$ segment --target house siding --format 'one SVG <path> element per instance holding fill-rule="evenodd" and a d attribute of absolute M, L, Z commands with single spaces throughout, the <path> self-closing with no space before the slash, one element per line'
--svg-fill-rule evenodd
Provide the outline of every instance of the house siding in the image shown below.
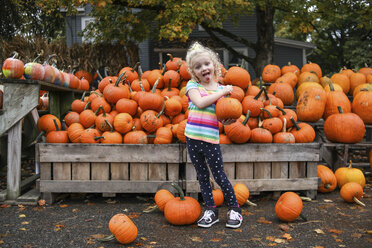
<path fill-rule="evenodd" d="M 66 42 L 68 47 L 70 47 L 74 44 L 76 43 L 81 44 L 82 42 L 82 37 L 77 34 L 82 31 L 82 16 L 67 16 L 66 19 Z"/>
<path fill-rule="evenodd" d="M 274 48 L 274 64 L 279 65 L 277 66 L 281 67 L 288 64 L 288 62 L 300 68 L 303 66 L 303 57 L 302 59 L 303 53 L 303 49 L 300 48 L 288 47 L 280 45 L 275 45 Z"/>

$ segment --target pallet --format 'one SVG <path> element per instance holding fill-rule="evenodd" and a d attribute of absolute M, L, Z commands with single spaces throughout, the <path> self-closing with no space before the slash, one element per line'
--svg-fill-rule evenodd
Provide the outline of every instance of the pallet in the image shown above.
<path fill-rule="evenodd" d="M 37 159 L 40 164 L 40 191 L 44 199 L 49 203 L 53 202 L 54 197 L 53 193 L 102 193 L 111 196 L 116 193 L 154 193 L 165 184 L 173 182 L 179 182 L 180 165 L 183 159 L 183 148 L 181 144 L 158 145 L 102 144 L 56 144 L 40 143 L 36 145 L 36 155 Z"/>
<path fill-rule="evenodd" d="M 224 161 L 224 167 L 227 175 L 233 185 L 238 182 L 245 183 L 251 192 L 276 191 L 305 191 L 307 196 L 314 199 L 316 197 L 318 185 L 317 170 L 317 165 L 320 160 L 320 144 L 316 143 L 300 144 L 256 144 L 249 143 L 238 145 L 221 145 L 221 149 Z M 199 184 L 197 180 L 196 173 L 188 156 L 186 166 L 186 179 L 185 184 L 186 192 L 191 194 L 200 192 Z"/>

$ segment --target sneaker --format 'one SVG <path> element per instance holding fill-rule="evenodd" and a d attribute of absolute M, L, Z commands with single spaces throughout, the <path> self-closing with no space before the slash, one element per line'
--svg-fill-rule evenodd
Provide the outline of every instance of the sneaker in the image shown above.
<path fill-rule="evenodd" d="M 241 226 L 243 218 L 241 214 L 239 212 L 232 210 L 231 209 L 228 213 L 228 219 L 226 225 L 226 227 L 233 228 L 239 228 Z"/>
<path fill-rule="evenodd" d="M 218 215 L 217 211 L 212 211 L 214 210 L 207 209 L 204 213 L 204 214 L 202 218 L 197 221 L 199 227 L 209 228 L 210 227 L 214 224 L 218 222 L 219 222 Z"/>

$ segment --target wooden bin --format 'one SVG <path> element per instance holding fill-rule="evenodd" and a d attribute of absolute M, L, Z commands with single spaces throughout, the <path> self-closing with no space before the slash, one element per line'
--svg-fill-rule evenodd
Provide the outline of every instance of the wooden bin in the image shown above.
<path fill-rule="evenodd" d="M 180 162 L 182 162 L 183 148 L 180 144 L 158 145 L 149 144 L 145 145 L 117 144 L 60 144 L 40 143 L 36 145 L 36 154 L 37 160 L 40 164 L 40 191 L 45 199 L 52 202 L 53 197 L 52 193 L 71 193 L 75 192 L 86 193 L 153 193 L 157 191 L 158 187 L 166 182 L 179 181 Z"/>
<path fill-rule="evenodd" d="M 246 143 L 248 144 L 221 145 L 224 163 L 224 167 L 227 175 L 233 185 L 238 182 L 244 183 L 248 187 L 251 192 L 274 191 L 306 191 L 307 196 L 315 199 L 318 186 L 317 169 L 317 165 L 320 160 L 320 143 L 292 144 L 260 144 Z M 187 156 L 186 171 L 186 180 L 185 184 L 186 192 L 191 194 L 200 192 L 200 188 L 197 179 L 195 170 L 190 160 L 189 156 Z"/>

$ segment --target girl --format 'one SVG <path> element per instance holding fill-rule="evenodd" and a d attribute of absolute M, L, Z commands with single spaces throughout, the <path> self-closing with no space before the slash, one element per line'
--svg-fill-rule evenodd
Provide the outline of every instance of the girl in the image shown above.
<path fill-rule="evenodd" d="M 192 79 L 187 83 L 186 90 L 186 94 L 189 99 L 189 113 L 187 123 L 185 130 L 186 142 L 189 156 L 196 170 L 202 196 L 206 206 L 205 212 L 203 216 L 198 222 L 198 226 L 203 227 L 210 227 L 219 221 L 218 216 L 218 212 L 213 199 L 212 190 L 209 179 L 210 177 L 207 162 L 217 184 L 220 186 L 229 207 L 228 216 L 226 227 L 235 228 L 239 228 L 242 222 L 241 210 L 237 202 L 235 194 L 232 186 L 224 171 L 222 156 L 219 143 L 219 133 L 218 122 L 215 111 L 216 102 L 222 97 L 232 92 L 233 88 L 231 85 L 223 86 L 219 84 L 217 80 L 220 74 L 220 62 L 217 54 L 210 49 L 196 42 L 189 48 L 186 56 L 186 60 Z M 230 124 L 236 120 L 219 120 L 225 125 Z"/>

